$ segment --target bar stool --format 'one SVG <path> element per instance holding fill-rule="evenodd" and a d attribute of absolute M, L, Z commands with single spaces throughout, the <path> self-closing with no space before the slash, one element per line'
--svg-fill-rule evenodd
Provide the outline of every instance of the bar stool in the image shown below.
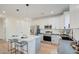
<path fill-rule="evenodd" d="M 28 55 L 28 42 L 25 41 L 17 42 L 16 46 L 17 50 L 19 50 L 19 51 L 21 54 L 24 54 L 24 51 L 27 52 Z M 26 47 L 24 48 L 24 47 Z M 25 49 L 26 48 L 26 49 Z"/>
<path fill-rule="evenodd" d="M 9 39 L 8 43 L 9 41 L 8 50 L 9 51 L 12 53 L 16 53 L 17 49 L 16 51 L 16 44 L 18 41 L 18 39 Z"/>

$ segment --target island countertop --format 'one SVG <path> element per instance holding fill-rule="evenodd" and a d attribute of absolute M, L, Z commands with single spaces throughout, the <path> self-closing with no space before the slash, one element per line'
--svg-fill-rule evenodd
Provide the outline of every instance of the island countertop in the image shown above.
<path fill-rule="evenodd" d="M 21 41 L 25 41 L 29 42 L 36 39 L 37 38 L 41 36 L 37 35 L 39 36 L 32 35 L 30 35 L 26 38 L 22 38 L 18 40 Z"/>

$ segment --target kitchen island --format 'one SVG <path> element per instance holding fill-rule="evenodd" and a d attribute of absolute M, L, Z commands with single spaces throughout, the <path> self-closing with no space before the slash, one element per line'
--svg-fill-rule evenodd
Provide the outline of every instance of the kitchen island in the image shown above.
<path fill-rule="evenodd" d="M 28 37 L 25 37 L 25 38 L 20 38 L 20 39 L 18 39 L 18 42 L 16 42 L 16 44 L 13 45 L 13 46 L 16 45 L 16 47 L 19 51 L 23 52 L 24 54 L 36 54 L 36 53 L 39 53 L 39 49 L 40 49 L 40 39 L 41 39 L 41 36 L 40 35 L 35 36 L 35 35 L 29 35 Z M 27 44 L 24 45 L 24 46 L 22 47 L 22 49 L 20 47 L 17 47 L 19 45 L 20 46 L 21 44 L 19 44 L 20 42 L 24 41 L 24 42 L 27 42 Z M 13 40 L 13 39 L 12 39 Z M 14 43 L 15 43 L 15 42 Z"/>
<path fill-rule="evenodd" d="M 25 39 L 25 38 L 20 40 L 20 41 L 24 41 L 28 42 L 28 48 L 27 46 L 28 50 L 28 54 L 34 54 L 39 53 L 40 46 L 40 42 L 41 36 L 40 35 L 36 36 L 30 35 L 31 36 L 27 36 L 29 37 Z M 24 53 L 27 53 L 25 50 Z M 25 48 L 26 50 L 26 47 Z"/>

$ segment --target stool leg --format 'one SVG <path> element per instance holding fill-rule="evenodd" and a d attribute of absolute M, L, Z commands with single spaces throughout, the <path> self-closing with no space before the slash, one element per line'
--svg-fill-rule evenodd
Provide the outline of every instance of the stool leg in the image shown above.
<path fill-rule="evenodd" d="M 21 45 L 20 50 L 21 55 L 22 54 L 23 48 Z"/>
<path fill-rule="evenodd" d="M 11 51 L 11 55 L 12 53 L 12 42 L 10 47 Z"/>
<path fill-rule="evenodd" d="M 27 55 L 28 53 L 28 42 L 27 44 Z"/>
<path fill-rule="evenodd" d="M 21 53 L 22 55 L 22 50 L 23 50 L 21 46 Z"/>
<path fill-rule="evenodd" d="M 8 42 L 8 53 L 9 51 L 9 40 Z"/>
<path fill-rule="evenodd" d="M 15 55 L 17 51 L 16 50 L 16 42 L 15 45 Z"/>
<path fill-rule="evenodd" d="M 8 42 L 8 50 L 12 55 L 12 43 L 10 42 Z"/>

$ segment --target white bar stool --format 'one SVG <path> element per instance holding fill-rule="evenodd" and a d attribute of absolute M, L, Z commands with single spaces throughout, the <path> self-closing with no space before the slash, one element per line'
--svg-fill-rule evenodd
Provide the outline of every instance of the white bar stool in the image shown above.
<path fill-rule="evenodd" d="M 27 52 L 28 55 L 28 42 L 24 41 L 20 41 L 22 42 L 17 42 L 16 45 L 16 49 L 19 50 L 20 53 L 23 54 L 25 53 L 23 52 Z"/>
<path fill-rule="evenodd" d="M 9 51 L 12 53 L 16 53 L 16 44 L 18 41 L 18 39 L 9 39 L 8 43 L 9 41 L 8 50 Z"/>

